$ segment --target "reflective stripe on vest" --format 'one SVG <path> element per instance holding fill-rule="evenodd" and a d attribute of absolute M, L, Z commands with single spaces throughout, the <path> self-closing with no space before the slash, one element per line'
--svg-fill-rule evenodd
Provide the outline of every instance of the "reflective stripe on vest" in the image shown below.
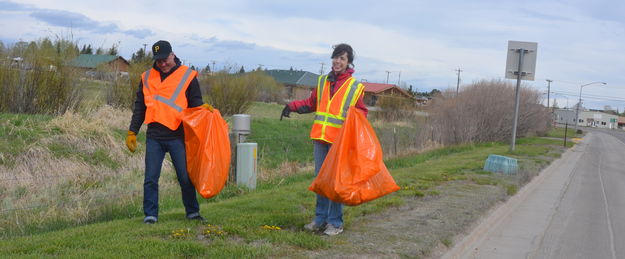
<path fill-rule="evenodd" d="M 187 69 L 171 97 L 169 99 L 160 95 L 154 95 L 154 99 L 163 103 L 178 111 L 178 112 L 182 112 L 183 108 L 177 105 L 175 102 L 182 89 L 183 89 L 188 78 L 191 74 L 193 70 L 189 69 Z M 146 79 L 149 78 L 149 74 L 150 70 L 146 73 Z M 149 88 L 148 84 L 144 83 L 146 88 L 150 89 Z M 147 80 L 143 81 L 147 83 Z"/>
<path fill-rule="evenodd" d="M 354 106 L 362 93 L 364 87 L 352 77 L 347 79 L 339 88 L 330 99 L 330 89 L 327 80 L 327 76 L 320 76 L 318 82 L 317 93 L 317 111 L 315 115 L 315 120 L 310 134 L 312 139 L 321 140 L 329 143 L 333 143 L 334 139 L 337 135 L 345 120 L 349 107 Z M 340 100 L 340 104 L 336 102 Z"/>
<path fill-rule="evenodd" d="M 146 114 L 144 123 L 158 122 L 166 126 L 172 130 L 176 130 L 180 123 L 180 114 L 186 107 L 187 102 L 185 94 L 180 95 L 188 86 L 196 73 L 191 69 L 185 66 L 181 66 L 161 82 L 159 72 L 153 69 L 146 71 L 143 76 L 143 83 L 144 101 L 146 105 Z M 156 84 L 151 86 L 149 84 Z"/>

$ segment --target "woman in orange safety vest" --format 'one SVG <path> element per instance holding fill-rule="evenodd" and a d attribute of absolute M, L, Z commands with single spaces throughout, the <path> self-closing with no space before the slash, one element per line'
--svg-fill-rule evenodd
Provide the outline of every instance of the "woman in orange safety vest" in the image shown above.
<path fill-rule="evenodd" d="M 286 105 L 282 112 L 281 117 L 289 117 L 290 112 L 305 113 L 315 112 L 315 118 L 310 135 L 314 142 L 315 175 L 318 174 L 332 144 L 335 140 L 345 120 L 349 107 L 355 106 L 366 116 L 368 112 L 363 100 L 364 87 L 351 75 L 355 72 L 353 68 L 354 51 L 350 45 L 342 43 L 335 46 L 332 55 L 332 70 L 326 75 L 321 75 L 318 80 L 317 88 L 313 90 L 310 97 L 306 99 L 294 101 Z M 343 231 L 343 215 L 342 210 L 343 204 L 334 202 L 323 196 L 317 194 L 315 217 L 311 223 L 304 225 L 305 229 L 312 231 L 321 231 L 328 235 L 337 235 Z"/>

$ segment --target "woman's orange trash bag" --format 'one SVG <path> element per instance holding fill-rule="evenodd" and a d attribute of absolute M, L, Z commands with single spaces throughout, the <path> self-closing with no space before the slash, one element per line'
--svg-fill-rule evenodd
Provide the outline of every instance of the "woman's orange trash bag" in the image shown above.
<path fill-rule="evenodd" d="M 400 189 L 395 182 L 382 160 L 382 150 L 375 132 L 363 114 L 353 107 L 349 109 L 347 118 L 337 139 L 331 147 L 321 168 L 318 175 L 308 189 L 335 202 L 353 206 L 376 199 Z"/>
<path fill-rule="evenodd" d="M 203 197 L 208 199 L 218 194 L 223 188 L 228 177 L 229 168 L 231 160 L 231 154 L 230 143 L 228 133 L 228 126 L 225 120 L 221 116 L 220 112 L 216 109 L 211 112 L 202 107 L 187 108 L 183 111 L 182 120 L 184 129 L 187 169 L 190 179 L 198 192 Z"/>

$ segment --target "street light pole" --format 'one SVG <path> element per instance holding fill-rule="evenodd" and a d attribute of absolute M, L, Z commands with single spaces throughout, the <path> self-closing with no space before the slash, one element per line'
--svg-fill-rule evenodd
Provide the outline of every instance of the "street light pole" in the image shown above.
<path fill-rule="evenodd" d="M 600 84 L 605 85 L 608 83 L 602 82 L 590 82 L 592 83 L 585 84 L 580 86 L 579 102 L 578 102 L 576 110 L 575 125 L 575 129 L 576 133 L 578 129 L 579 117 L 579 111 L 581 104 L 581 96 L 583 87 L 594 84 Z"/>

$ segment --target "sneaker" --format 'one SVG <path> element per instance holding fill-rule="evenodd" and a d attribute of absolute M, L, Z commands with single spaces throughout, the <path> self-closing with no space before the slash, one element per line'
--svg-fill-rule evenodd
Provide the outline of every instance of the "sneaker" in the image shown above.
<path fill-rule="evenodd" d="M 309 231 L 319 231 L 323 229 L 326 225 L 325 223 L 321 225 L 317 225 L 315 221 L 314 221 L 310 223 L 305 225 L 304 228 Z"/>
<path fill-rule="evenodd" d="M 330 224 L 329 224 L 323 233 L 329 236 L 332 236 L 337 235 L 343 232 L 343 227 L 335 227 L 334 225 Z"/>
<path fill-rule="evenodd" d="M 198 213 L 192 213 L 194 214 L 187 215 L 187 219 L 192 220 L 205 221 L 205 219 Z"/>
<path fill-rule="evenodd" d="M 143 221 L 146 224 L 153 224 L 157 222 L 157 218 L 154 216 L 146 216 Z"/>

